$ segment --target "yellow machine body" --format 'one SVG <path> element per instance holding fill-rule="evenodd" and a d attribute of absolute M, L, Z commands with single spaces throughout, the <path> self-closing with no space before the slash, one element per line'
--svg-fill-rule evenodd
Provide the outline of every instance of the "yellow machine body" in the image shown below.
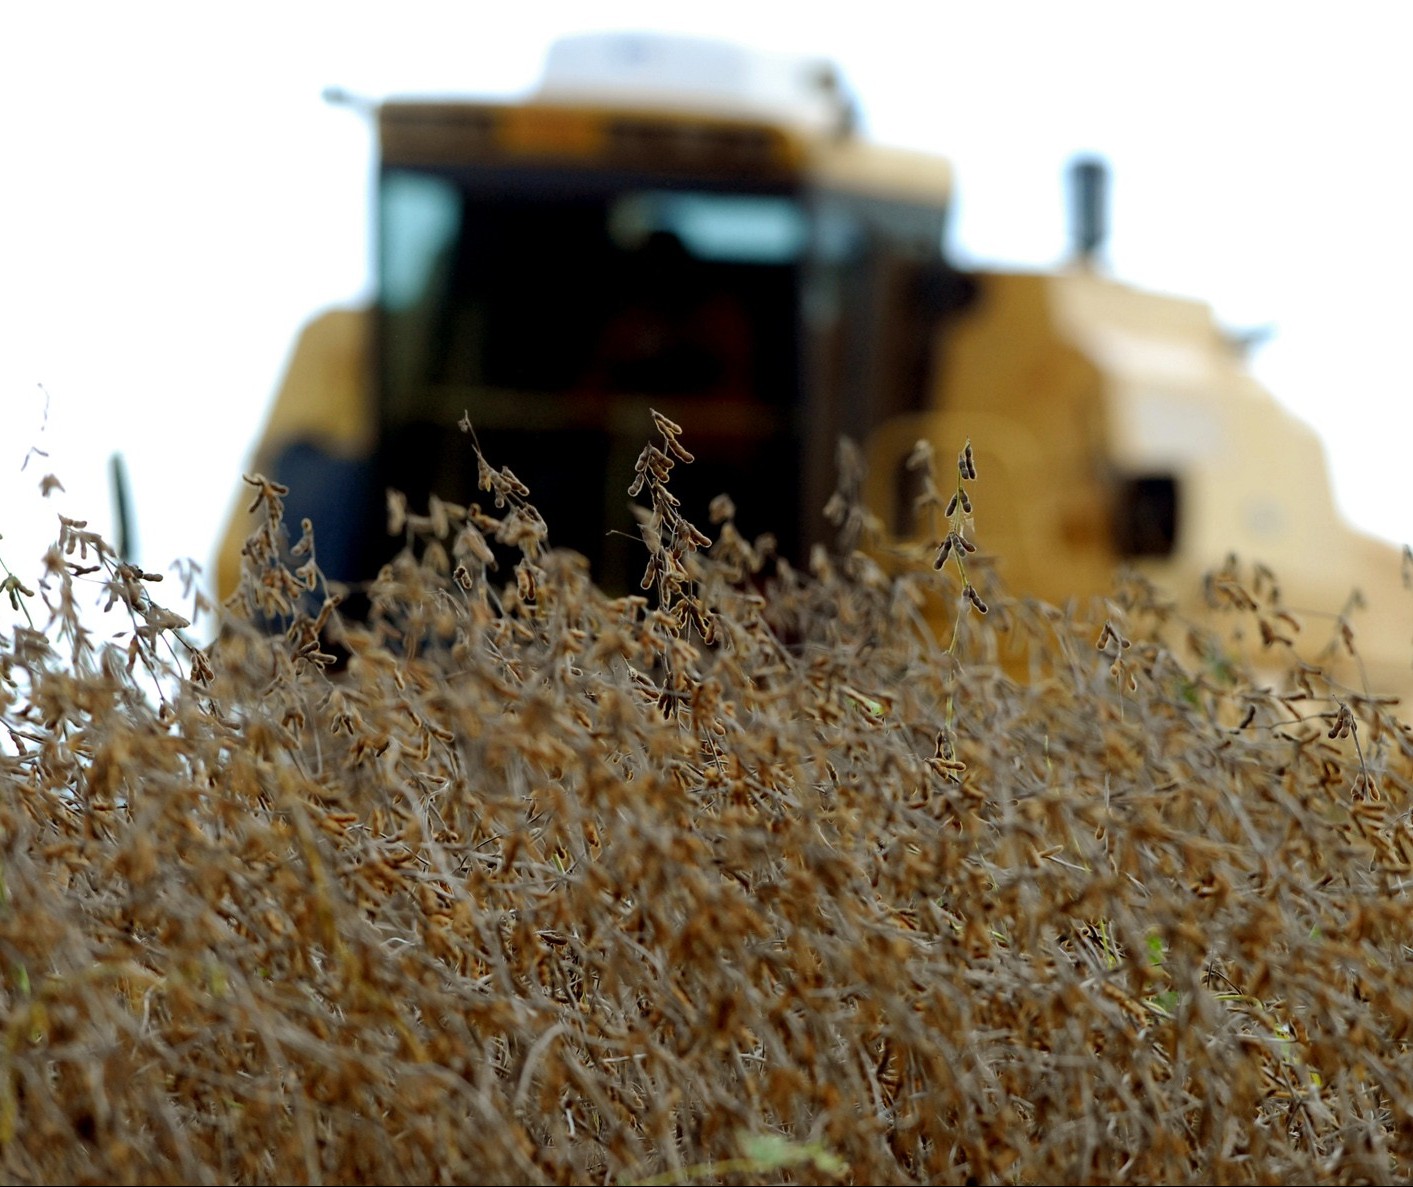
<path fill-rule="evenodd" d="M 975 537 L 1009 590 L 1057 602 L 1108 592 L 1117 564 L 1134 564 L 1188 611 L 1201 614 L 1202 577 L 1232 554 L 1277 573 L 1288 605 L 1320 631 L 1360 588 L 1368 607 L 1355 620 L 1372 690 L 1413 691 L 1413 594 L 1402 588 L 1398 550 L 1351 528 L 1336 512 L 1319 440 L 1258 385 L 1204 303 L 1137 291 L 1081 262 L 1049 273 L 961 272 L 942 246 L 952 178 L 946 161 L 869 144 L 842 127 L 807 127 L 736 109 L 541 96 L 525 104 L 388 102 L 380 107 L 380 298 L 373 308 L 323 312 L 301 334 L 251 465 L 292 486 L 293 514 L 310 509 L 335 578 L 356 582 L 377 572 L 369 549 L 387 485 L 462 501 L 474 496 L 475 468 L 454 424 L 467 413 L 488 456 L 526 478 L 556 542 L 557 516 L 570 522 L 568 545 L 587 552 L 604 584 L 625 586 L 640 569 L 626 489 L 654 407 L 683 424 L 702 477 L 684 491 L 685 513 L 703 522 L 712 493 L 731 493 L 750 530 L 773 531 L 796 556 L 829 534 L 820 513 L 833 487 L 835 443 L 845 433 L 865 446 L 868 500 L 892 545 L 936 544 L 914 512 L 907 458 L 921 438 L 947 467 L 969 437 L 979 464 Z M 248 522 L 234 512 L 217 563 L 220 594 L 233 590 Z"/>

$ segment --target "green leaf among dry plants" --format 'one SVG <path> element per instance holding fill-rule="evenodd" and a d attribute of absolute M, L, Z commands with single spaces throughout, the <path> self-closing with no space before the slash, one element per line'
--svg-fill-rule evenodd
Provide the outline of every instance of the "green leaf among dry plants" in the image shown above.
<path fill-rule="evenodd" d="M 30 1183 L 522 1182 L 1389 1182 L 1413 1176 L 1410 733 L 1382 699 L 1361 696 L 1292 659 L 1279 684 L 1251 672 L 1207 630 L 1175 654 L 1172 609 L 1130 576 L 1101 604 L 1066 611 L 1007 597 L 972 553 L 984 544 L 984 486 L 964 450 L 932 567 L 893 578 L 858 548 L 870 523 L 848 481 L 831 509 L 845 539 L 801 572 L 738 533 L 728 497 L 711 505 L 712 536 L 693 526 L 671 490 L 672 470 L 692 459 L 676 425 L 658 416 L 634 483 L 647 559 L 641 593 L 609 597 L 554 540 L 523 483 L 472 447 L 486 501 L 413 510 L 391 495 L 391 524 L 409 546 L 374 582 L 368 619 L 348 622 L 318 568 L 314 524 L 286 535 L 278 485 L 251 480 L 263 518 L 218 642 L 198 652 L 148 593 L 155 576 L 122 564 L 81 525 L 68 521 L 40 580 L 6 585 L 36 608 L 0 649 L 0 1004 L 0 1176 Z M 1233 567 L 1215 580 L 1232 618 L 1289 633 L 1273 589 Z M 90 581 L 132 619 L 124 639 L 95 640 L 78 611 Z M 936 598 L 951 609 L 937 639 L 923 607 Z M 1033 657 L 1026 681 L 1009 674 L 1014 647 Z M 914 456 L 939 507 L 927 450 Z M 491 543 L 519 557 L 506 574 Z"/>

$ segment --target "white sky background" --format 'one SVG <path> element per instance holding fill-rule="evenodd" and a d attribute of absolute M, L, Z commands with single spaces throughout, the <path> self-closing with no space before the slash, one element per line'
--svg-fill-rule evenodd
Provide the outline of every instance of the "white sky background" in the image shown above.
<path fill-rule="evenodd" d="M 328 84 L 377 98 L 390 94 L 519 95 L 536 84 L 547 46 L 558 35 L 597 29 L 666 28 L 835 58 L 860 101 L 866 133 L 878 140 L 951 158 L 958 183 L 950 246 L 962 263 L 1051 268 L 1067 255 L 1063 168 L 1076 151 L 1101 152 L 1112 165 L 1109 266 L 1119 280 L 1209 300 L 1224 326 L 1275 326 L 1275 337 L 1252 356 L 1258 377 L 1327 441 L 1340 507 L 1361 526 L 1399 542 L 1413 538 L 1412 391 L 1408 363 L 1413 263 L 1409 176 L 1413 95 L 1408 6 L 1392 3 L 1284 4 L 798 3 L 431 3 L 5 4 L 0 14 L 0 482 L 0 558 L 23 576 L 36 576 L 59 510 L 112 530 L 107 458 L 120 450 L 132 474 L 140 563 L 162 572 L 180 555 L 207 565 L 300 323 L 323 306 L 356 300 L 369 291 L 367 226 L 372 134 L 360 117 L 321 102 Z M 41 501 L 37 483 L 52 470 L 67 492 Z"/>

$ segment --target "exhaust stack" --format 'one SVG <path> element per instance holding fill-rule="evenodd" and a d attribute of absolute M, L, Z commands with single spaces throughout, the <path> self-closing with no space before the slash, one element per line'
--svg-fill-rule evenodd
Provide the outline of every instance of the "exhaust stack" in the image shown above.
<path fill-rule="evenodd" d="M 1108 169 L 1105 160 L 1097 157 L 1081 157 L 1072 162 L 1069 168 L 1071 196 L 1070 204 L 1071 230 L 1076 262 L 1085 267 L 1093 267 L 1097 262 L 1097 257 L 1107 238 L 1106 192 L 1108 179 Z"/>

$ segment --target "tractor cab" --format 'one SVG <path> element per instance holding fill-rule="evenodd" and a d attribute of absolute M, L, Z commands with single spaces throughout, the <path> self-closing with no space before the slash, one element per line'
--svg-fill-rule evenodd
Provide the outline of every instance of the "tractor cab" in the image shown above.
<path fill-rule="evenodd" d="M 627 496 L 637 455 L 652 435 L 651 408 L 681 424 L 696 461 L 673 475 L 687 517 L 705 523 L 710 499 L 728 493 L 745 534 L 773 533 L 782 556 L 797 560 L 826 532 L 821 512 L 833 488 L 836 445 L 841 433 L 862 441 L 883 419 L 924 407 L 938 327 L 969 298 L 969 282 L 942 255 L 951 173 L 943 160 L 866 145 L 851 134 L 849 107 L 822 63 L 755 72 L 733 103 L 663 99 L 652 80 L 664 72 L 690 81 L 705 70 L 695 58 L 641 61 L 639 85 L 607 91 L 595 82 L 592 38 L 552 69 L 541 92 L 524 104 L 391 100 L 378 108 L 377 299 L 371 310 L 328 312 L 305 330 L 272 414 L 256 465 L 289 488 L 288 513 L 319 525 L 319 562 L 330 577 L 352 583 L 372 576 L 397 545 L 386 536 L 384 490 L 400 489 L 416 507 L 431 494 L 463 504 L 481 497 L 469 444 L 455 426 L 466 416 L 487 459 L 514 470 L 549 526 L 550 544 L 583 553 L 605 588 L 635 586 L 641 547 Z M 221 562 L 221 587 L 233 585 L 239 535 L 233 533 Z M 746 75 L 745 64 L 708 45 L 714 71 Z"/>

